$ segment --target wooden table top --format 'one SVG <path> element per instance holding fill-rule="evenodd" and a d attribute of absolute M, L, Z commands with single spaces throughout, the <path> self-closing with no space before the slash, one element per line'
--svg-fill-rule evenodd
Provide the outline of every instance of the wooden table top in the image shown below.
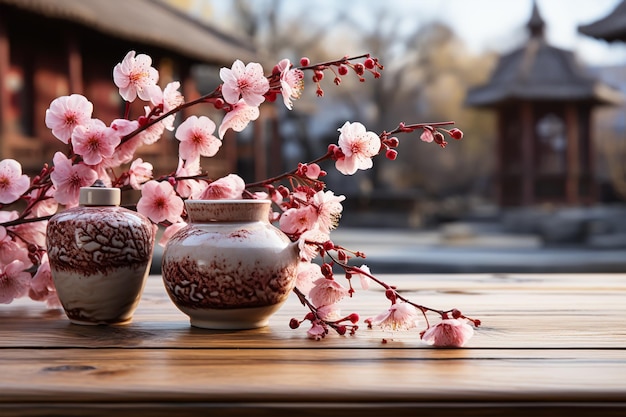
<path fill-rule="evenodd" d="M 62 312 L 25 299 L 0 307 L 0 416 L 185 416 L 226 414 L 230 416 L 318 415 L 373 416 L 555 415 L 626 416 L 626 274 L 455 274 L 451 275 L 397 275 L 380 277 L 396 285 L 415 301 L 437 308 L 456 307 L 483 323 L 465 349 L 434 349 L 421 343 L 417 331 L 392 334 L 362 326 L 354 337 L 333 334 L 318 342 L 306 339 L 306 328 L 292 330 L 287 326 L 291 317 L 301 318 L 306 312 L 293 295 L 264 329 L 239 331 L 215 331 L 191 328 L 187 317 L 170 302 L 159 276 L 151 276 L 132 323 L 124 326 L 83 326 L 71 324 Z M 377 314 L 387 306 L 382 293 L 361 290 L 341 311 L 350 313 L 352 304 L 364 316 Z"/>

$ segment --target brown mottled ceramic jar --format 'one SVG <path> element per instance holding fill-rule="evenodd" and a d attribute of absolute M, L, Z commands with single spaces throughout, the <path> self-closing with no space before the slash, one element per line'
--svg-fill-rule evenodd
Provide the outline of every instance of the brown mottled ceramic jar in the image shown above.
<path fill-rule="evenodd" d="M 171 237 L 164 250 L 162 265 L 163 280 L 167 291 L 174 304 L 190 318 L 191 326 L 216 329 L 242 329 L 263 327 L 267 324 L 270 316 L 284 303 L 295 284 L 298 256 L 297 245 L 269 222 L 270 200 L 187 200 L 185 204 L 191 222 Z"/>
<path fill-rule="evenodd" d="M 130 322 L 137 306 L 148 274 L 152 258 L 155 235 L 155 229 L 149 220 L 139 213 L 120 207 L 120 188 L 81 187 L 79 206 L 55 214 L 49 221 L 47 228 L 47 248 L 52 276 L 59 298 L 70 321 L 77 324 L 122 324 Z"/>

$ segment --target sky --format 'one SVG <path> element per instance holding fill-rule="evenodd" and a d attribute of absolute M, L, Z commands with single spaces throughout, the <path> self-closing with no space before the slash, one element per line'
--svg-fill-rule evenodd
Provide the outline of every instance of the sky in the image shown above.
<path fill-rule="evenodd" d="M 422 23 L 438 20 L 447 23 L 463 40 L 471 50 L 478 52 L 486 51 L 507 52 L 518 46 L 526 37 L 525 26 L 530 16 L 533 0 L 351 0 L 349 4 L 354 8 L 354 16 L 374 24 L 381 5 L 388 10 L 395 10 L 402 19 L 402 24 L 413 27 L 417 22 Z M 546 35 L 548 42 L 554 46 L 574 51 L 583 62 L 592 66 L 626 65 L 626 44 L 611 44 L 582 35 L 576 29 L 580 25 L 589 23 L 608 15 L 622 0 L 536 0 L 540 12 L 546 23 Z M 327 10 L 334 7 L 346 7 L 346 3 L 340 0 L 317 0 L 313 2 L 305 0 L 288 0 L 286 4 L 286 10 L 291 9 L 300 11 L 304 8 L 310 9 L 309 18 L 323 19 L 330 15 Z M 232 2 L 228 0 L 212 1 L 212 6 L 216 15 L 223 15 Z M 208 0 L 189 0 L 197 6 Z"/>
<path fill-rule="evenodd" d="M 609 14 L 622 0 L 537 0 L 537 5 L 546 25 L 546 37 L 549 43 L 561 48 L 575 51 L 581 58 L 592 65 L 626 64 L 626 44 L 610 44 L 604 41 L 594 39 L 578 33 L 577 27 L 597 20 Z M 456 33 L 474 50 L 492 49 L 501 52 L 501 47 L 507 47 L 506 43 L 502 44 L 501 40 L 505 40 L 512 36 L 515 30 L 521 28 L 527 23 L 532 7 L 532 0 L 427 0 L 425 1 L 408 1 L 408 3 L 427 3 L 432 7 L 439 7 L 449 17 L 448 21 L 455 22 L 454 27 Z"/>

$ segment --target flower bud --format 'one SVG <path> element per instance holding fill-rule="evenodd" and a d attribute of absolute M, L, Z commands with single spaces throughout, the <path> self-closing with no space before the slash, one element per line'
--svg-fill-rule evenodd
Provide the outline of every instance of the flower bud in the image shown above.
<path fill-rule="evenodd" d="M 463 133 L 460 129 L 456 128 L 454 128 L 449 131 L 450 136 L 454 138 L 455 140 L 459 140 L 463 138 Z"/>
<path fill-rule="evenodd" d="M 397 157 L 398 153 L 396 150 L 392 149 L 387 149 L 386 154 L 385 154 L 387 159 L 391 160 L 395 160 Z"/>
<path fill-rule="evenodd" d="M 453 309 L 452 312 L 452 317 L 455 319 L 457 319 L 461 317 L 462 315 L 461 311 L 457 309 Z"/>
<path fill-rule="evenodd" d="M 392 289 L 387 289 L 385 292 L 385 297 L 393 302 L 395 302 L 396 298 L 396 292 Z"/>
<path fill-rule="evenodd" d="M 300 60 L 300 65 L 305 67 L 310 65 L 310 59 L 307 57 L 302 57 Z"/>
<path fill-rule="evenodd" d="M 291 318 L 290 322 L 289 323 L 289 327 L 292 329 L 297 329 L 300 325 L 300 321 L 295 318 Z"/>
<path fill-rule="evenodd" d="M 370 57 L 366 59 L 363 64 L 364 64 L 364 67 L 371 70 L 374 69 L 375 65 L 375 64 L 374 60 Z"/>
<path fill-rule="evenodd" d="M 345 325 L 341 325 L 336 328 L 337 333 L 340 335 L 345 335 L 347 329 Z"/>
<path fill-rule="evenodd" d="M 447 141 L 446 143 L 445 138 L 441 132 L 437 131 L 435 131 L 434 133 L 433 131 L 433 136 L 434 142 L 438 144 L 443 148 L 447 145 Z"/>
<path fill-rule="evenodd" d="M 279 185 L 278 190 L 278 191 L 281 195 L 283 198 L 287 198 L 290 194 L 290 192 L 288 188 L 283 185 Z"/>
<path fill-rule="evenodd" d="M 359 315 L 356 313 L 352 313 L 346 318 L 352 323 L 357 323 L 359 320 Z"/>
<path fill-rule="evenodd" d="M 355 72 L 360 76 L 364 74 L 365 70 L 364 64 L 358 63 L 354 65 Z"/>
<path fill-rule="evenodd" d="M 344 64 L 340 64 L 337 70 L 337 71 L 339 75 L 344 76 L 348 74 L 348 67 Z"/>
<path fill-rule="evenodd" d="M 390 137 L 386 142 L 390 147 L 394 148 L 398 146 L 399 146 L 399 141 L 397 137 Z"/>
<path fill-rule="evenodd" d="M 331 264 L 325 263 L 321 266 L 321 272 L 324 276 L 325 277 L 329 279 L 332 279 L 333 275 L 332 268 Z"/>

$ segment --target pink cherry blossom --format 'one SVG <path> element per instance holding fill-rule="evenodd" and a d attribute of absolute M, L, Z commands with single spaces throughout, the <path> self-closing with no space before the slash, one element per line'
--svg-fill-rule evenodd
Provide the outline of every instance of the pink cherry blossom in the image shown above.
<path fill-rule="evenodd" d="M 316 223 L 318 216 L 316 209 L 310 205 L 305 205 L 298 208 L 288 208 L 281 216 L 279 222 L 279 228 L 285 233 L 289 235 L 297 235 L 309 230 L 313 229 Z"/>
<path fill-rule="evenodd" d="M 176 81 L 167 84 L 163 91 L 163 113 L 167 113 L 180 105 L 184 103 L 184 98 L 178 90 L 180 87 L 180 82 Z M 163 119 L 162 122 L 165 128 L 170 131 L 174 130 L 174 122 L 176 116 L 173 114 Z"/>
<path fill-rule="evenodd" d="M 208 186 L 201 195 L 199 199 L 210 200 L 233 199 L 240 199 L 245 188 L 245 183 L 242 178 L 235 174 L 230 174 L 212 182 Z"/>
<path fill-rule="evenodd" d="M 142 158 L 138 158 L 133 161 L 128 172 L 129 176 L 129 183 L 134 190 L 141 190 L 142 184 L 153 178 L 153 165 L 148 162 L 144 162 Z"/>
<path fill-rule="evenodd" d="M 105 186 L 109 188 L 113 186 L 112 178 L 109 174 L 110 170 L 108 169 L 109 165 L 109 160 L 105 160 L 100 164 L 94 166 L 90 166 L 96 173 L 97 178 L 102 181 Z"/>
<path fill-rule="evenodd" d="M 112 157 L 115 151 L 116 147 L 120 144 L 121 138 L 115 129 L 108 127 L 100 119 L 94 119 L 82 125 L 76 126 L 72 134 L 72 144 L 75 153 L 82 156 L 85 163 L 89 165 L 95 165 L 99 164 L 106 158 Z"/>
<path fill-rule="evenodd" d="M 10 263 L 15 260 L 19 260 L 24 266 L 24 268 L 28 268 L 32 266 L 32 261 L 30 260 L 27 246 L 20 240 L 14 240 L 8 237 L 0 240 L 0 265 L 5 265 Z"/>
<path fill-rule="evenodd" d="M 208 186 L 207 182 L 193 179 L 186 179 L 182 180 L 177 180 L 176 185 L 176 190 L 179 195 L 184 198 L 190 198 L 195 199 L 199 198 Z M 179 163 L 176 172 L 176 177 L 190 177 L 198 175 L 201 173 L 200 163 L 199 159 L 185 161 L 185 160 L 179 158 Z"/>
<path fill-rule="evenodd" d="M 329 233 L 322 231 L 318 229 L 315 229 L 306 231 L 299 236 L 298 243 L 299 255 L 301 260 L 309 262 L 317 255 L 319 250 L 317 245 L 309 242 L 312 242 L 322 244 L 330 239 Z"/>
<path fill-rule="evenodd" d="M 351 271 L 353 277 L 358 277 L 360 282 L 361 287 L 363 290 L 367 290 L 370 288 L 371 278 L 365 274 L 358 271 Z M 371 271 L 367 265 L 363 264 L 358 269 L 366 273 L 371 275 Z"/>
<path fill-rule="evenodd" d="M 424 130 L 420 136 L 420 139 L 423 141 L 428 143 L 433 142 L 434 138 L 433 132 L 432 131 L 428 129 L 424 129 Z"/>
<path fill-rule="evenodd" d="M 77 94 L 59 97 L 53 100 L 50 105 L 45 114 L 45 124 L 51 130 L 53 135 L 64 143 L 67 144 L 75 127 L 87 123 L 91 118 L 93 110 L 93 104 L 87 100 L 84 96 Z"/>
<path fill-rule="evenodd" d="M 237 132 L 241 132 L 250 122 L 256 120 L 260 114 L 258 107 L 251 106 L 245 103 L 244 100 L 240 100 L 239 102 L 233 105 L 231 110 L 225 115 L 219 129 L 219 135 L 220 139 L 223 139 L 225 133 L 230 128 Z"/>
<path fill-rule="evenodd" d="M 468 321 L 461 319 L 443 319 L 442 321 L 426 330 L 422 336 L 422 340 L 426 343 L 438 347 L 460 347 L 464 346 L 474 333 L 473 327 L 466 322 Z"/>
<path fill-rule="evenodd" d="M 68 207 L 72 207 L 78 204 L 79 191 L 81 187 L 90 186 L 98 179 L 98 175 L 93 169 L 82 163 L 74 164 L 61 152 L 56 152 L 53 158 L 54 169 L 50 175 L 51 180 L 56 188 L 54 197 L 57 202 Z"/>
<path fill-rule="evenodd" d="M 135 152 L 143 143 L 142 138 L 138 135 L 136 135 L 122 142 L 116 149 L 112 157 L 106 160 L 106 165 L 109 167 L 117 167 L 123 164 L 129 163 L 133 160 Z M 139 128 L 139 124 L 138 121 L 132 121 L 124 119 L 116 119 L 111 123 L 110 127 L 115 130 L 122 140 L 127 135 L 133 132 Z"/>
<path fill-rule="evenodd" d="M 109 126 L 117 132 L 119 136 L 123 138 L 124 136 L 128 135 L 133 132 L 139 128 L 139 122 L 135 120 L 119 119 L 114 119 Z"/>
<path fill-rule="evenodd" d="M 180 141 L 179 152 L 180 159 L 191 160 L 197 159 L 201 156 L 210 157 L 214 156 L 218 151 L 222 143 L 219 139 L 213 136 L 216 126 L 212 120 L 205 116 L 198 117 L 194 115 L 186 119 L 176 130 L 175 137 Z"/>
<path fill-rule="evenodd" d="M 329 279 L 324 277 L 316 280 L 312 289 L 310 290 L 309 295 L 311 301 L 316 307 L 320 307 L 326 305 L 334 304 L 349 295 L 349 291 L 334 279 Z"/>
<path fill-rule="evenodd" d="M 47 254 L 43 254 L 40 265 L 30 281 L 30 288 L 28 294 L 31 299 L 37 301 L 45 301 L 49 308 L 57 308 L 62 307 L 56 291 L 52 277 L 51 271 Z"/>
<path fill-rule="evenodd" d="M 160 182 L 152 180 L 144 184 L 142 188 L 142 195 L 137 204 L 137 211 L 144 215 L 157 224 L 166 221 L 173 223 L 181 222 L 181 214 L 184 207 L 184 202 L 176 193 L 172 185 L 166 181 Z"/>
<path fill-rule="evenodd" d="M 163 121 L 159 121 L 150 125 L 149 127 L 139 133 L 138 135 L 141 139 L 142 143 L 146 145 L 150 145 L 156 143 L 162 137 L 166 127 Z M 150 113 L 150 108 L 146 106 L 146 115 Z"/>
<path fill-rule="evenodd" d="M 320 278 L 324 278 L 323 274 L 321 273 L 321 269 L 320 265 L 315 263 L 309 262 L 299 262 L 297 272 L 296 282 L 296 286 L 303 294 L 308 295 L 310 291 L 314 286 L 313 282 Z"/>
<path fill-rule="evenodd" d="M 313 179 L 318 179 L 321 175 L 323 171 L 319 165 L 315 163 L 311 163 L 309 164 L 301 164 L 299 167 L 298 172 L 300 172 L 305 176 L 308 178 Z"/>
<path fill-rule="evenodd" d="M 42 217 L 52 215 L 56 213 L 58 209 L 58 202 L 54 198 L 54 192 L 56 191 L 54 187 L 50 187 L 48 190 L 40 189 L 36 189 L 31 192 L 29 196 L 32 201 L 36 201 L 31 208 L 31 212 L 27 217 Z M 45 195 L 40 195 L 43 193 Z"/>
<path fill-rule="evenodd" d="M 358 122 L 351 123 L 347 122 L 338 130 L 340 134 L 338 142 L 339 147 L 343 153 L 343 157 L 336 161 L 336 168 L 345 175 L 352 175 L 359 169 L 363 170 L 371 168 L 373 165 L 371 158 L 379 153 L 381 144 L 380 138 L 374 132 L 366 131 L 365 126 Z"/>
<path fill-rule="evenodd" d="M 0 303 L 7 304 L 11 303 L 14 299 L 22 297 L 26 295 L 29 289 L 31 276 L 28 272 L 24 271 L 25 267 L 24 263 L 18 260 L 14 260 L 6 265 L 0 265 Z"/>
<path fill-rule="evenodd" d="M 20 198 L 20 196 L 26 192 L 30 186 L 30 180 L 28 176 L 22 173 L 22 168 L 20 163 L 13 159 L 5 159 L 0 162 L 0 203 L 5 204 L 13 203 L 15 201 Z"/>
<path fill-rule="evenodd" d="M 407 330 L 417 326 L 418 314 L 418 310 L 413 305 L 403 302 L 395 302 L 389 309 L 372 319 L 370 324 L 378 326 L 386 330 Z"/>
<path fill-rule="evenodd" d="M 187 223 L 183 221 L 179 221 L 179 222 L 174 223 L 167 227 L 165 229 L 158 243 L 159 245 L 164 247 L 172 236 L 181 229 L 185 227 Z"/>
<path fill-rule="evenodd" d="M 257 107 L 265 101 L 264 94 L 269 90 L 269 82 L 265 76 L 261 65 L 257 63 L 250 63 L 245 66 L 242 61 L 236 60 L 230 69 L 224 67 L 220 69 L 220 77 L 224 83 L 222 87 L 222 93 L 226 102 L 230 104 L 235 104 L 239 101 L 240 97 L 245 101 L 248 106 Z"/>
<path fill-rule="evenodd" d="M 24 223 L 14 226 L 13 225 L 13 229 L 20 238 L 18 241 L 27 249 L 27 244 L 22 242 L 22 240 L 40 247 L 46 247 L 46 231 L 47 221 L 38 221 L 36 222 L 32 222 Z M 30 261 L 23 261 L 26 263 L 30 263 Z"/>
<path fill-rule="evenodd" d="M 285 106 L 291 111 L 293 107 L 292 99 L 297 99 L 301 96 L 304 86 L 304 80 L 303 82 L 304 74 L 300 69 L 291 69 L 291 64 L 289 59 L 283 59 L 277 64 L 277 68 L 280 72 L 281 92 Z"/>
<path fill-rule="evenodd" d="M 345 196 L 335 196 L 333 191 L 318 191 L 313 197 L 313 205 L 315 208 L 317 215 L 317 219 L 316 219 L 318 227 L 323 231 L 329 231 L 337 227 L 343 208 L 341 204 L 341 201 L 345 200 Z"/>
<path fill-rule="evenodd" d="M 317 322 L 313 322 L 311 327 L 307 332 L 307 337 L 314 340 L 318 340 L 318 341 L 325 337 L 328 332 L 327 329 Z"/>
<path fill-rule="evenodd" d="M 5 265 L 15 260 L 18 260 L 22 262 L 26 268 L 30 267 L 32 263 L 29 257 L 28 249 L 25 243 L 20 239 L 14 240 L 5 227 L 0 226 L 0 265 Z M 0 223 L 3 223 L 17 219 L 19 215 L 17 211 L 0 211 Z M 14 227 L 10 229 L 14 230 Z"/>
<path fill-rule="evenodd" d="M 121 62 L 114 67 L 113 73 L 114 83 L 119 89 L 119 93 L 125 101 L 131 102 L 135 100 L 138 95 L 141 100 L 159 103 L 162 101 L 162 91 L 156 84 L 159 77 L 158 71 L 152 67 L 152 60 L 150 56 L 143 54 L 135 55 L 135 51 L 130 51 Z"/>
<path fill-rule="evenodd" d="M 341 311 L 339 305 L 335 304 L 330 304 L 328 305 L 324 305 L 317 308 L 317 314 L 320 319 L 327 321 L 336 321 L 342 318 Z"/>

